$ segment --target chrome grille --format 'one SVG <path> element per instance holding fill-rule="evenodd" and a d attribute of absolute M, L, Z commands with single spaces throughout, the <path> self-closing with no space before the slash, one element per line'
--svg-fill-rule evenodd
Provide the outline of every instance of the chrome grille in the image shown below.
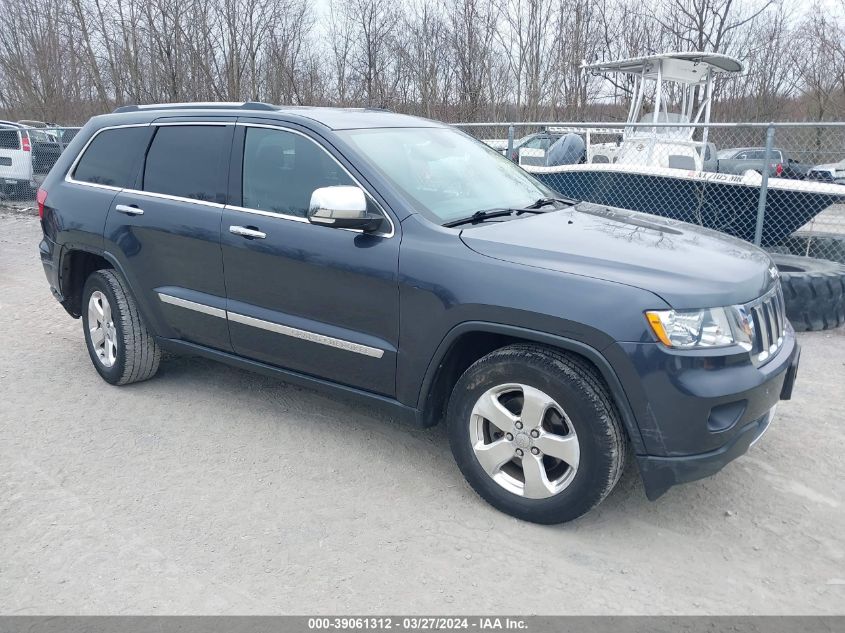
<path fill-rule="evenodd" d="M 755 340 L 752 350 L 752 357 L 756 365 L 763 364 L 772 357 L 783 344 L 785 333 L 785 305 L 781 285 L 779 281 L 776 287 L 758 299 L 746 305 L 745 309 L 752 317 L 754 326 Z"/>

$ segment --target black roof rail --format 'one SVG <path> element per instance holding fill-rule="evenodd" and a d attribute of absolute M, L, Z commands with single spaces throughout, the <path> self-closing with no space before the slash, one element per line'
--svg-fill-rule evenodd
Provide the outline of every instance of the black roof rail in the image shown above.
<path fill-rule="evenodd" d="M 247 101 L 249 102 L 210 102 L 162 103 L 158 104 L 126 105 L 115 108 L 112 113 L 120 113 L 150 110 L 202 109 L 235 109 L 250 110 L 273 111 L 278 110 L 277 106 L 262 102 Z"/>

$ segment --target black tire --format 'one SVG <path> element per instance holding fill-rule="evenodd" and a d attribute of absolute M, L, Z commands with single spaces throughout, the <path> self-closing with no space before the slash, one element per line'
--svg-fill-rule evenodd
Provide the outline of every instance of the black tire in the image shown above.
<path fill-rule="evenodd" d="M 83 292 L 82 314 L 83 328 L 88 351 L 95 368 L 105 381 L 114 385 L 124 385 L 149 379 L 157 372 L 161 354 L 159 347 L 144 323 L 135 301 L 122 278 L 113 270 L 106 269 L 93 272 L 86 281 Z M 117 343 L 114 365 L 106 366 L 98 356 L 93 342 L 89 324 L 88 306 L 91 295 L 97 290 L 105 295 L 110 305 Z"/>
<path fill-rule="evenodd" d="M 781 275 L 787 316 L 796 331 L 825 330 L 845 324 L 845 265 L 821 259 L 773 253 L 771 256 Z"/>
<path fill-rule="evenodd" d="M 611 492 L 621 476 L 626 462 L 628 442 L 617 412 L 603 380 L 594 368 L 580 357 L 542 346 L 526 344 L 516 344 L 494 351 L 476 362 L 461 376 L 453 390 L 447 412 L 448 435 L 453 454 L 459 468 L 474 490 L 497 509 L 520 519 L 542 524 L 554 524 L 572 520 L 584 514 L 597 505 Z M 570 483 L 558 493 L 546 498 L 530 499 L 511 492 L 498 484 L 481 466 L 472 447 L 470 428 L 473 408 L 481 396 L 490 389 L 505 383 L 519 383 L 539 389 L 552 398 L 564 409 L 577 436 L 580 448 L 580 462 Z"/>

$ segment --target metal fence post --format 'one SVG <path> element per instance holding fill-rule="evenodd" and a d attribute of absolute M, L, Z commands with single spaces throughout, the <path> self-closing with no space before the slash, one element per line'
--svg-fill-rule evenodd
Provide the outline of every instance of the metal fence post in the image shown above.
<path fill-rule="evenodd" d="M 508 129 L 507 152 L 507 158 L 511 159 L 513 151 L 514 137 L 514 126 L 509 124 Z"/>
<path fill-rule="evenodd" d="M 775 133 L 774 123 L 770 123 L 767 128 L 766 135 L 766 141 L 764 159 L 764 168 L 762 174 L 762 180 L 758 203 L 757 218 L 756 223 L 754 243 L 756 246 L 760 246 L 762 241 L 762 235 L 765 213 L 771 156 Z"/>

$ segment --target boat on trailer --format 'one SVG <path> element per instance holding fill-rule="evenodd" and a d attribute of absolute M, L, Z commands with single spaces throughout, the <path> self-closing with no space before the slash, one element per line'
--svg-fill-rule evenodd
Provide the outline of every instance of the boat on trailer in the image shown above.
<path fill-rule="evenodd" d="M 663 54 L 584 65 L 584 71 L 600 75 L 627 75 L 633 78 L 634 88 L 628 116 L 618 143 L 592 144 L 597 135 L 619 134 L 619 129 L 597 126 L 565 130 L 585 138 L 585 162 L 540 166 L 528 165 L 524 168 L 552 188 L 566 196 L 606 205 L 631 209 L 693 223 L 728 233 L 748 241 L 754 241 L 763 175 L 753 170 L 740 175 L 719 173 L 716 149 L 710 139 L 710 118 L 714 80 L 717 74 L 741 72 L 744 68 L 740 61 L 726 55 L 696 52 Z M 761 245 L 778 246 L 795 231 L 832 204 L 845 201 L 845 185 L 768 177 Z M 653 90 L 654 110 L 640 117 L 648 93 Z M 678 111 L 670 111 L 670 100 Z"/>

